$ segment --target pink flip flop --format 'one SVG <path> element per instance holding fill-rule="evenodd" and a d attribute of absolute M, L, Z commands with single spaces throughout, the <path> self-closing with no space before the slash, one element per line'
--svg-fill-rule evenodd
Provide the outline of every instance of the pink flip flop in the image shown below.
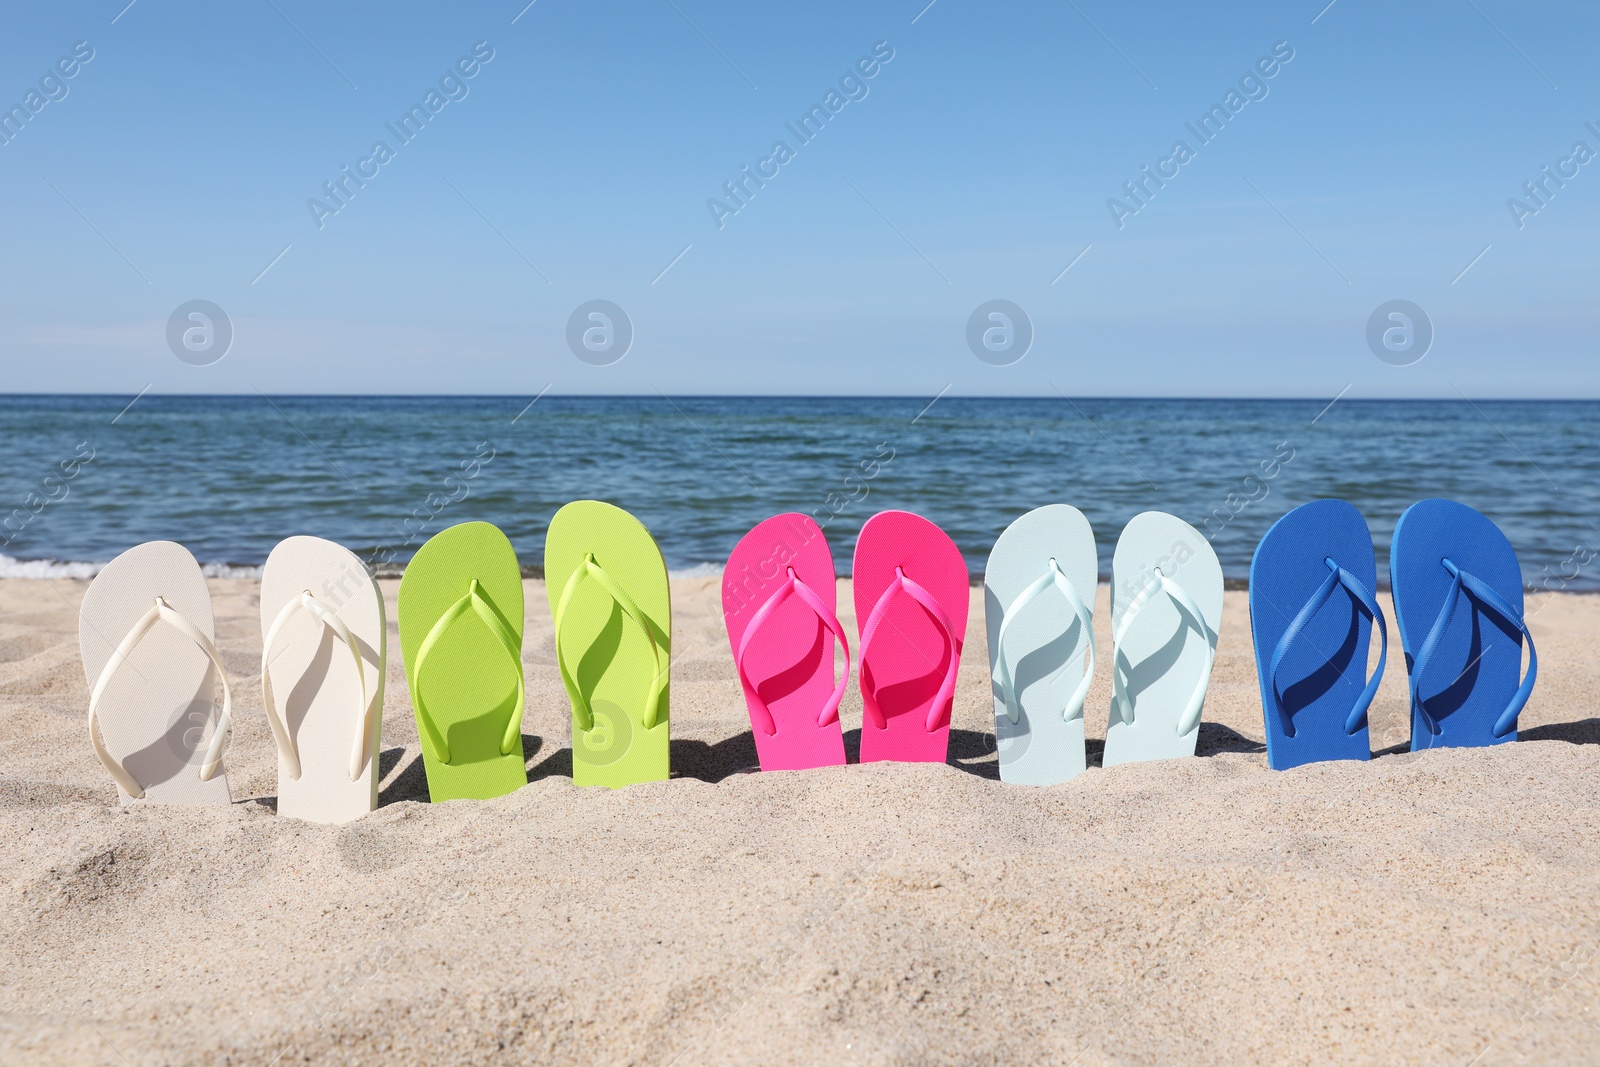
<path fill-rule="evenodd" d="M 938 526 L 916 514 L 885 510 L 864 525 L 856 546 L 853 571 L 854 602 L 861 627 L 859 650 L 864 713 L 860 761 L 946 762 L 952 704 L 969 607 L 969 580 L 966 564 L 958 548 Z"/>
<path fill-rule="evenodd" d="M 833 557 L 820 527 L 808 515 L 789 513 L 767 519 L 748 532 L 731 554 L 725 570 L 722 590 L 725 623 L 748 708 L 761 769 L 768 771 L 844 765 L 846 760 L 838 712 L 851 673 L 849 647 L 836 613 L 837 595 Z M 845 649 L 845 673 L 834 682 L 834 650 L 830 635 Z"/>

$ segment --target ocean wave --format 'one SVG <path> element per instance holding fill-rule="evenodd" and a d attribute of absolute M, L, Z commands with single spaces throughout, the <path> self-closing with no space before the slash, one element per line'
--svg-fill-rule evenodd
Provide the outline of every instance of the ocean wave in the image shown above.
<path fill-rule="evenodd" d="M 262 566 L 252 565 L 241 565 L 216 562 L 201 564 L 202 573 L 209 578 L 231 578 L 252 579 L 259 578 L 263 570 Z"/>
<path fill-rule="evenodd" d="M 726 564 L 710 562 L 702 562 L 683 569 L 669 569 L 668 576 L 672 579 L 697 579 L 720 576 Z"/>
<path fill-rule="evenodd" d="M 19 559 L 0 553 L 0 579 L 92 579 L 104 568 L 106 561 L 61 561 L 50 559 Z M 241 564 L 216 561 L 201 564 L 204 577 L 224 579 L 259 579 L 263 569 L 262 565 Z M 669 577 L 675 579 L 697 579 L 721 576 L 723 563 L 701 562 L 686 568 L 669 571 Z M 393 564 L 384 564 L 378 568 L 378 577 L 397 578 L 403 574 L 404 567 Z M 531 568 L 533 577 L 542 577 L 542 568 Z"/>
<path fill-rule="evenodd" d="M 62 562 L 53 560 L 20 560 L 0 553 L 0 579 L 12 578 L 51 579 L 57 578 L 86 579 L 94 577 L 105 564 L 75 561 Z"/>
<path fill-rule="evenodd" d="M 0 553 L 0 579 L 18 578 L 25 579 L 92 579 L 104 568 L 106 562 L 60 561 L 50 559 L 22 560 Z M 258 566 L 238 565 L 219 562 L 202 564 L 202 573 L 209 578 L 259 578 L 262 568 Z"/>

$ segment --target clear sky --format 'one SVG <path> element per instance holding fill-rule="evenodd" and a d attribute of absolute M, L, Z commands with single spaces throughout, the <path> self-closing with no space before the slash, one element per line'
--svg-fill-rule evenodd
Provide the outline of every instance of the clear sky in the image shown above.
<path fill-rule="evenodd" d="M 806 393 L 1335 396 L 1600 396 L 1596 351 L 1600 154 L 1600 11 L 1594 3 L 1475 0 L 1190 3 L 720 2 L 656 0 L 331 5 L 310 0 L 9 5 L 0 42 L 1 347 L 7 391 L 361 393 Z M 193 299 L 220 306 L 234 334 L 225 358 L 201 367 L 174 357 L 168 319 Z M 1020 361 L 978 359 L 968 344 L 968 318 L 988 300 L 1010 300 L 1031 322 L 1032 346 Z M 634 336 L 624 359 L 577 359 L 567 339 L 573 311 L 598 298 L 624 309 Z M 1397 298 L 1421 307 L 1435 335 L 1420 363 L 1374 356 L 1367 320 Z M 1424 325 L 1383 318 L 1400 345 Z"/>

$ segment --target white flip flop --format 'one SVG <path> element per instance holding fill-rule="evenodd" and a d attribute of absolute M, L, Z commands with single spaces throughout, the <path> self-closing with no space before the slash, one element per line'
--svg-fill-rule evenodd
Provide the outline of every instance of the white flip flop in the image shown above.
<path fill-rule="evenodd" d="M 1193 756 L 1220 628 L 1223 602 L 1223 578 L 1220 564 L 1208 540 L 1192 526 L 1171 514 L 1147 511 L 1132 518 L 1119 539 L 1112 566 L 1113 694 L 1102 765 L 1108 767 L 1123 763 Z"/>
<path fill-rule="evenodd" d="M 386 666 L 386 618 L 381 592 L 361 561 L 345 547 L 317 537 L 295 536 L 278 543 L 262 570 L 260 606 L 263 641 L 262 680 L 265 710 L 278 750 L 278 815 L 325 823 L 345 823 L 375 809 L 378 795 L 377 759 Z"/>
<path fill-rule="evenodd" d="M 996 540 L 985 569 L 985 611 L 995 707 L 995 732 L 1001 779 L 1014 784 L 1049 785 L 1069 780 L 1086 770 L 1083 709 L 1094 673 L 1095 657 L 1092 617 L 1098 571 L 1096 544 L 1088 519 L 1075 507 L 1054 503 L 1019 516 Z"/>
<path fill-rule="evenodd" d="M 105 566 L 86 592 L 80 610 L 80 650 L 91 693 L 87 728 L 96 754 L 116 782 L 123 805 L 136 800 L 191 804 L 231 804 L 231 797 L 222 761 L 231 728 L 231 695 L 225 671 L 216 653 L 211 600 L 201 568 L 186 548 L 170 541 L 155 541 L 129 549 Z M 217 708 L 214 691 L 220 681 L 223 703 Z"/>

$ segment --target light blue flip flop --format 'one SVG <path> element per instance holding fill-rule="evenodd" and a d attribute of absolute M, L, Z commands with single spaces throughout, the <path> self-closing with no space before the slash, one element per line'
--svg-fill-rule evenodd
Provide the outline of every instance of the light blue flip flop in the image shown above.
<path fill-rule="evenodd" d="M 1130 762 L 1194 756 L 1219 635 L 1224 597 L 1222 566 L 1208 540 L 1188 523 L 1167 513 L 1144 512 L 1130 520 L 1120 536 L 1113 556 L 1111 598 L 1113 642 L 1113 694 L 1102 764 L 1105 768 Z"/>
<path fill-rule="evenodd" d="M 1394 530 L 1390 562 L 1396 616 L 1410 677 L 1413 751 L 1448 746 L 1484 746 L 1517 739 L 1517 719 L 1532 693 L 1537 677 L 1537 654 L 1523 615 L 1524 600 L 1521 568 L 1510 542 L 1491 520 L 1466 505 L 1443 499 L 1428 499 L 1404 511 Z M 1528 644 L 1529 662 L 1525 676 L 1521 667 L 1523 641 Z"/>
<path fill-rule="evenodd" d="M 1063 503 L 1036 508 L 1013 521 L 995 542 L 984 571 L 985 609 L 995 707 L 995 733 L 1001 779 L 1014 784 L 1049 785 L 1066 781 L 1083 772 L 1086 765 L 1083 711 L 1096 666 L 1092 616 L 1098 572 L 1096 544 L 1090 523 L 1079 510 Z"/>

